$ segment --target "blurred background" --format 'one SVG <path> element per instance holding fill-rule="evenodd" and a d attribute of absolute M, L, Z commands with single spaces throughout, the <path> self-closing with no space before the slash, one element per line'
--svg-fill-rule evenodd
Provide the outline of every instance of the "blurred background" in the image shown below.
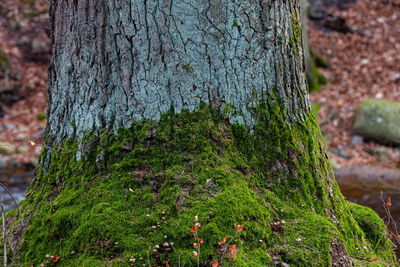
<path fill-rule="evenodd" d="M 400 0 L 302 0 L 304 39 L 307 62 L 306 66 L 313 110 L 319 121 L 328 149 L 331 164 L 343 193 L 347 199 L 371 207 L 380 214 L 385 221 L 389 222 L 389 214 L 397 220 L 400 216 Z M 47 0 L 0 0 L 0 183 L 6 186 L 18 201 L 24 198 L 24 191 L 33 177 L 37 159 L 42 147 L 44 130 L 46 123 L 46 91 L 47 69 L 51 56 L 47 8 L 49 4 Z M 8 209 L 15 207 L 11 198 L 0 186 L 0 196 Z M 393 241 L 398 242 L 399 238 L 395 228 L 391 228 Z"/>

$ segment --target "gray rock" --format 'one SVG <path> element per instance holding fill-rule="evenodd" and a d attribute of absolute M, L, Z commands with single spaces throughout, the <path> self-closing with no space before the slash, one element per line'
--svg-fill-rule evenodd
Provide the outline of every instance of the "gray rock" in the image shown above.
<path fill-rule="evenodd" d="M 7 165 L 7 163 L 5 159 L 1 157 L 0 158 L 0 169 L 4 169 Z"/>
<path fill-rule="evenodd" d="M 21 146 L 18 148 L 18 153 L 23 154 L 27 153 L 30 149 L 30 147 L 25 145 Z"/>
<path fill-rule="evenodd" d="M 385 147 L 381 146 L 383 147 L 378 147 L 375 152 L 376 152 L 377 157 L 379 161 L 385 164 L 389 164 L 391 161 L 389 150 Z"/>
<path fill-rule="evenodd" d="M 5 155 L 10 155 L 15 153 L 16 151 L 16 147 L 13 145 L 8 143 L 2 142 L 0 142 L 0 154 Z"/>
<path fill-rule="evenodd" d="M 20 126 L 18 129 L 19 132 L 28 132 L 29 130 L 29 128 L 24 126 Z"/>
<path fill-rule="evenodd" d="M 364 138 L 362 136 L 358 135 L 354 135 L 351 140 L 351 144 L 356 145 L 362 145 L 364 142 Z"/>
<path fill-rule="evenodd" d="M 13 124 L 9 123 L 4 123 L 2 127 L 4 127 L 6 129 L 11 130 L 15 130 L 16 128 L 17 127 Z"/>
<path fill-rule="evenodd" d="M 377 142 L 385 144 L 391 144 L 400 145 L 400 103 L 384 100 L 370 99 L 363 102 L 359 107 L 355 115 L 353 127 L 353 133 L 361 136 L 365 138 L 374 140 Z"/>
<path fill-rule="evenodd" d="M 25 133 L 21 132 L 19 133 L 15 136 L 15 140 L 20 141 L 27 141 L 28 139 L 28 135 Z"/>
<path fill-rule="evenodd" d="M 339 149 L 329 149 L 328 151 L 338 156 L 346 159 L 350 159 L 352 157 L 344 151 Z"/>
<path fill-rule="evenodd" d="M 41 40 L 37 38 L 33 39 L 31 44 L 32 52 L 33 54 L 37 54 L 48 53 L 49 49 L 49 45 L 45 40 Z"/>

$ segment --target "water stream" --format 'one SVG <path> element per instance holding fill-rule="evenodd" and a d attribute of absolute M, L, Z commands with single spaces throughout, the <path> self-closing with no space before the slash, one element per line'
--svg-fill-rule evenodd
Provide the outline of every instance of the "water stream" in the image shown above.
<path fill-rule="evenodd" d="M 387 215 L 383 207 L 383 206 L 389 196 L 393 205 L 389 208 L 394 219 L 400 219 L 400 170 L 398 169 L 384 168 L 372 166 L 360 166 L 354 165 L 352 166 L 345 166 L 335 172 L 336 178 L 343 195 L 349 200 L 372 208 L 384 219 Z"/>
<path fill-rule="evenodd" d="M 34 170 L 14 169 L 5 168 L 0 170 L 0 183 L 6 186 L 8 190 L 12 195 L 17 202 L 19 202 L 24 199 L 25 195 L 25 191 L 33 178 L 34 174 Z M 4 188 L 0 186 L 0 192 L 1 200 L 4 206 L 7 211 L 15 208 L 14 201 L 8 192 Z"/>

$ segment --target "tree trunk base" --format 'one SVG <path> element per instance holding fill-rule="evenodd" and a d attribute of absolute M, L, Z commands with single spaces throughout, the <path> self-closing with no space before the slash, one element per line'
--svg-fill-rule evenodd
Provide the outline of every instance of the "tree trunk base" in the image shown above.
<path fill-rule="evenodd" d="M 50 167 L 45 171 L 40 168 L 22 206 L 27 228 L 20 231 L 9 231 L 9 240 L 19 239 L 18 252 L 12 259 L 15 265 L 50 264 L 59 256 L 58 262 L 65 266 L 134 265 L 178 266 L 197 265 L 196 251 L 201 266 L 210 266 L 213 260 L 228 266 L 263 266 L 284 263 L 294 266 L 344 266 L 372 264 L 379 266 L 395 265 L 396 260 L 392 251 L 393 245 L 386 236 L 386 228 L 382 221 L 372 210 L 344 201 L 326 161 L 326 154 L 317 121 L 312 115 L 302 124 L 289 126 L 281 117 L 283 106 L 259 105 L 254 111 L 260 121 L 251 132 L 239 125 L 232 125 L 213 108 L 203 104 L 196 112 L 167 113 L 157 122 L 147 121 L 135 123 L 130 129 L 122 129 L 115 135 L 105 131 L 97 137 L 88 133 L 80 145 L 70 140 L 52 151 L 43 150 L 41 162 L 51 154 Z M 11 219 L 18 213 L 12 210 L 9 214 L 8 229 L 17 228 L 17 221 Z M 53 260 L 45 254 L 54 255 Z M 79 153 L 82 159 L 75 160 Z M 378 261 L 370 261 L 376 256 Z"/>

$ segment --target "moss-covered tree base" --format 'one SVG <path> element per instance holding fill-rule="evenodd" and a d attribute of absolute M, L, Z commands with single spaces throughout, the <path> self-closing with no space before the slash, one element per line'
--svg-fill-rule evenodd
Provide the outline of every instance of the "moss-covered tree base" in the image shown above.
<path fill-rule="evenodd" d="M 18 257 L 13 261 L 24 266 L 52 263 L 44 256 L 56 254 L 60 256 L 57 264 L 65 266 L 133 265 L 138 266 L 148 265 L 165 266 L 167 261 L 170 266 L 197 266 L 193 251 L 199 252 L 200 266 L 210 266 L 213 259 L 228 266 L 262 266 L 285 263 L 295 266 L 323 266 L 350 263 L 360 266 L 388 266 L 396 264 L 392 244 L 386 237 L 385 226 L 372 210 L 345 201 L 341 195 L 327 163 L 325 150 L 317 122 L 312 114 L 303 124 L 288 126 L 282 116 L 284 107 L 270 103 L 253 110 L 259 122 L 251 133 L 239 125 L 230 125 L 227 119 L 204 104 L 195 112 L 178 114 L 168 113 L 158 122 L 141 122 L 115 134 L 101 133 L 98 138 L 89 133 L 78 147 L 77 142 L 69 141 L 50 152 L 44 148 L 42 159 L 51 154 L 50 168 L 46 171 L 40 169 L 27 194 L 27 199 L 22 203 L 23 214 L 28 226 L 24 229 Z M 192 245 L 196 242 L 191 229 L 196 215 L 201 225 L 195 234 L 204 241 L 199 250 Z M 237 253 L 235 262 L 229 252 L 224 253 L 228 242 L 236 245 Z M 233 225 L 243 225 L 244 229 L 240 232 Z M 226 244 L 217 244 L 227 236 Z M 81 160 L 76 160 L 77 153 L 82 155 Z M 13 227 L 17 227 L 19 221 L 15 220 Z M 8 215 L 16 216 L 15 210 Z"/>

